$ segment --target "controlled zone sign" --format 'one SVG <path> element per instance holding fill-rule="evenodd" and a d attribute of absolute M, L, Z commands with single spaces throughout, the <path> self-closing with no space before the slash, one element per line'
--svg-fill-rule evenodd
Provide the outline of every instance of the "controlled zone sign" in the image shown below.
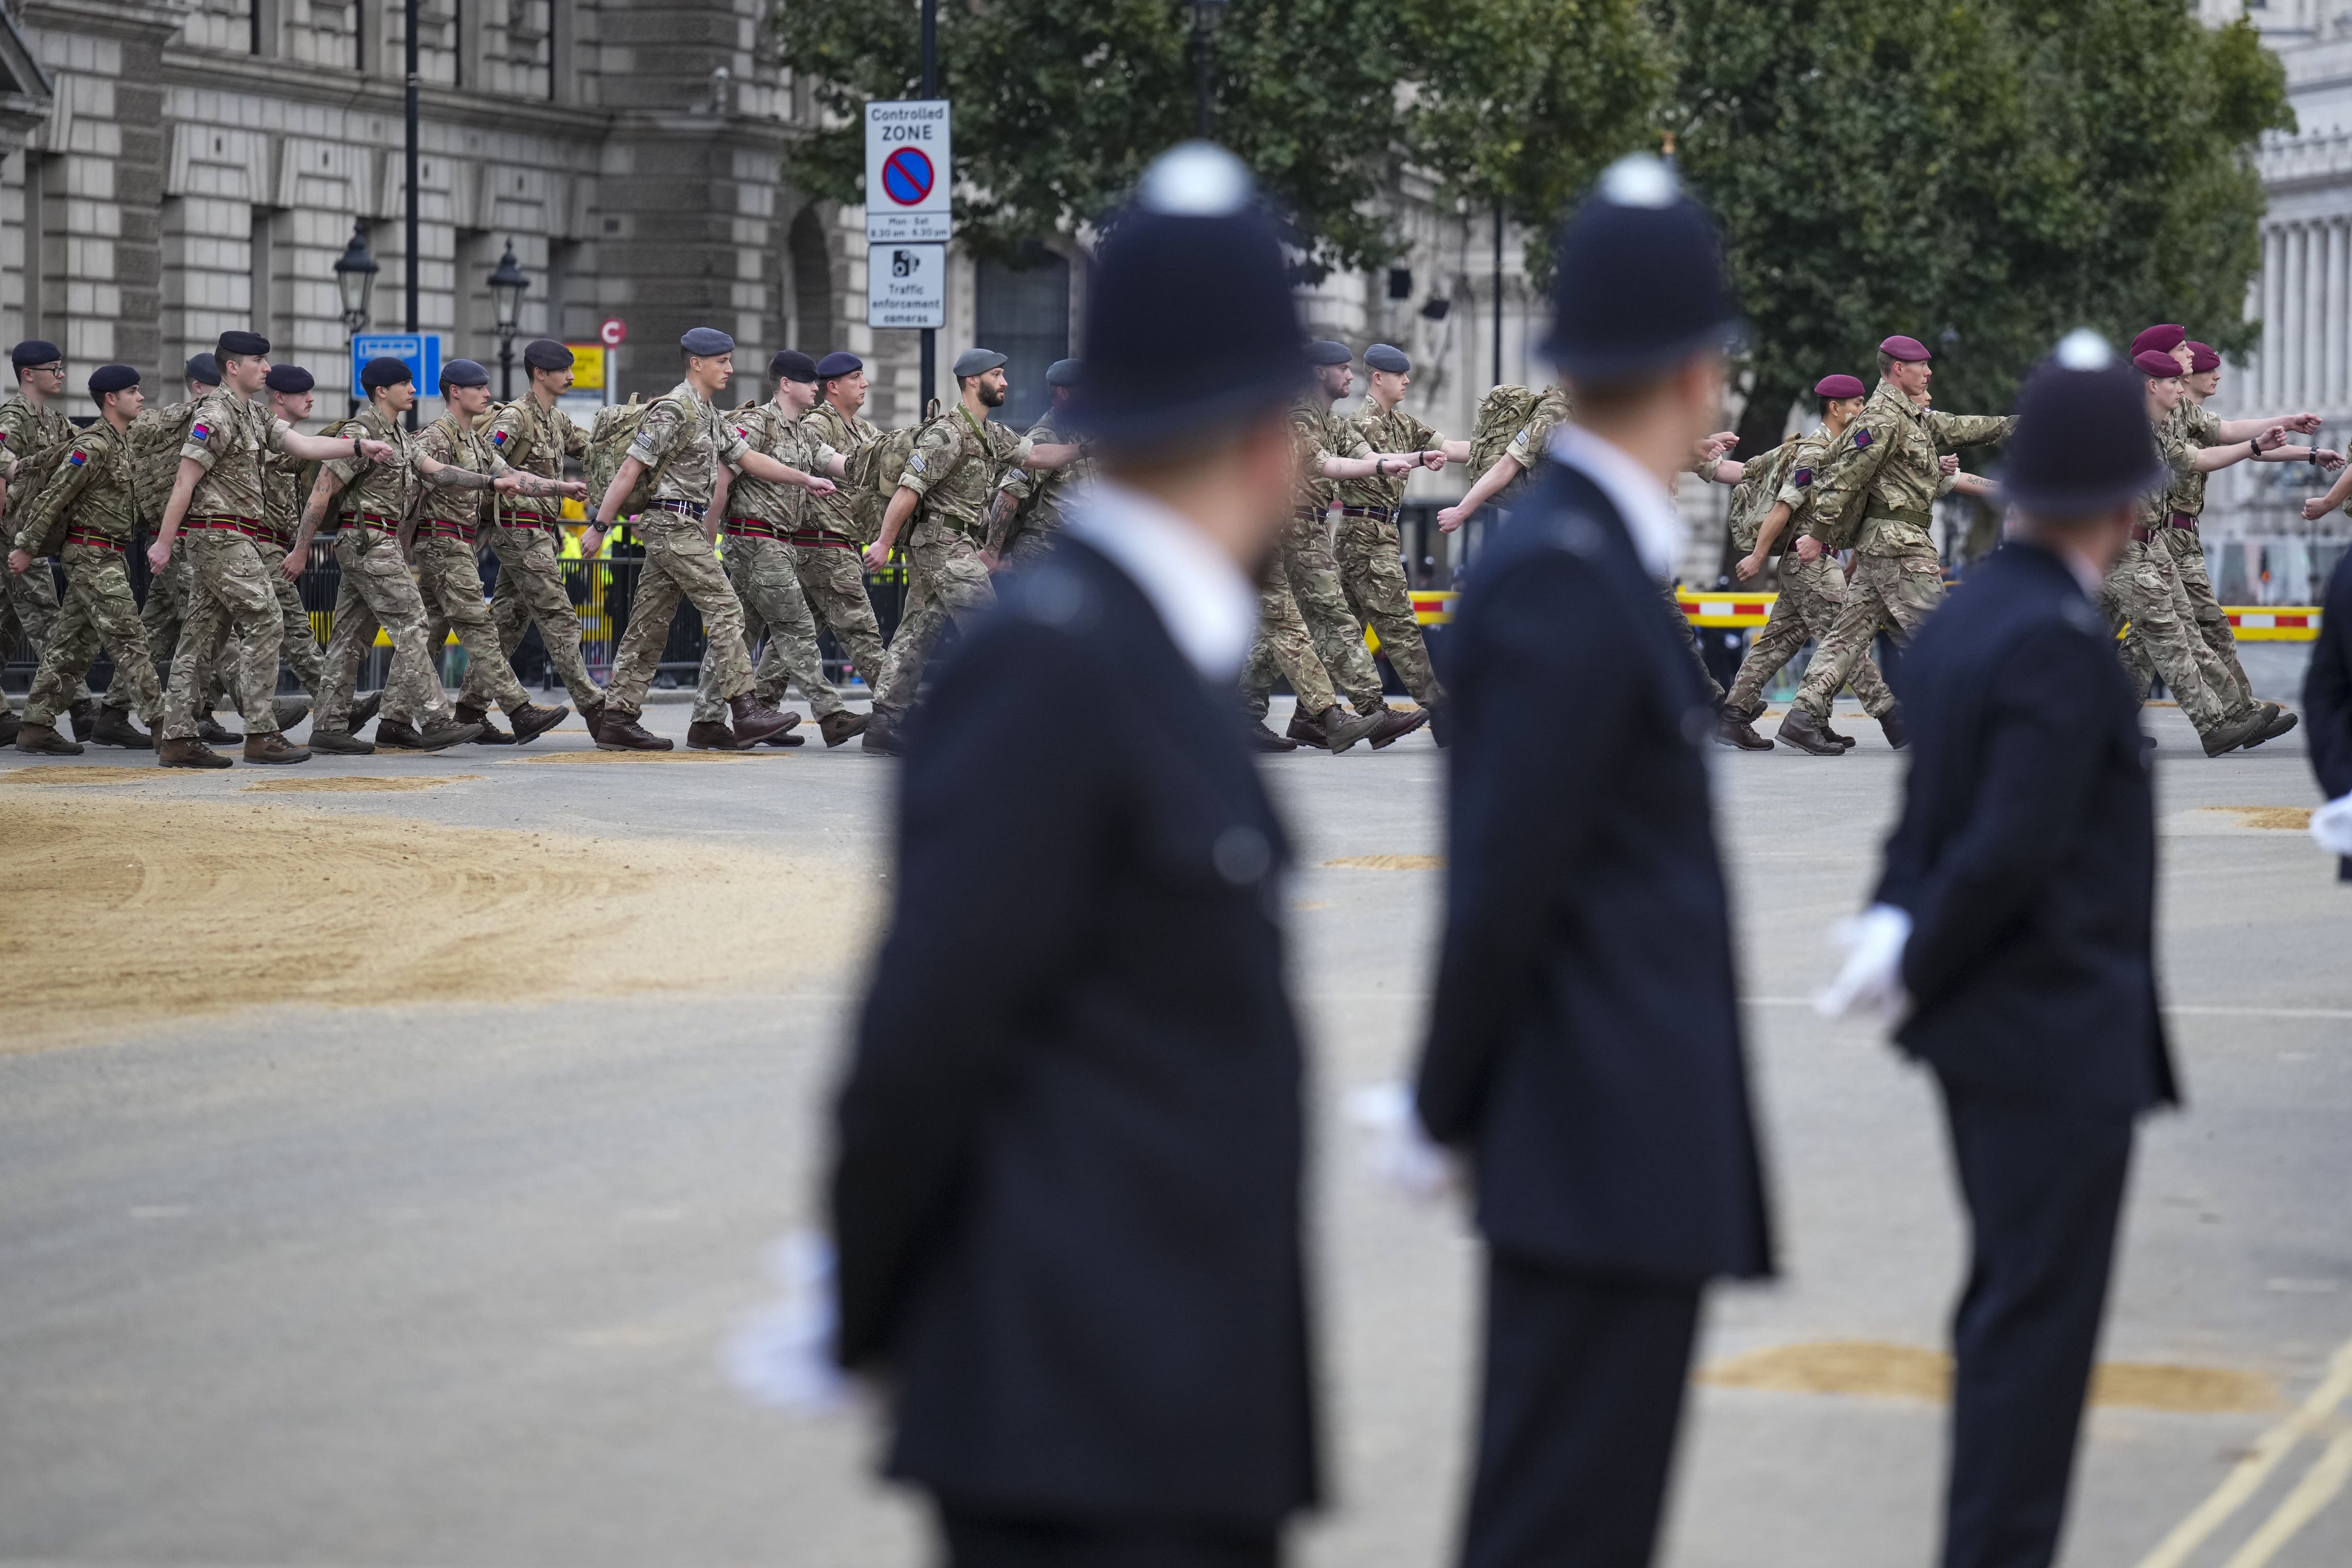
<path fill-rule="evenodd" d="M 879 244 L 869 246 L 868 277 L 868 327 L 885 329 L 938 329 L 944 326 L 945 304 L 946 246 L 939 244 Z"/>
<path fill-rule="evenodd" d="M 952 177 L 949 103 L 945 100 L 884 100 L 866 105 L 866 206 L 868 244 L 940 244 L 952 239 L 951 196 Z"/>
<path fill-rule="evenodd" d="M 420 398 L 438 396 L 442 361 L 442 341 L 438 334 L 358 334 L 352 339 L 351 390 L 353 399 L 364 399 L 360 373 L 368 361 L 378 358 L 395 358 L 407 363 Z"/>

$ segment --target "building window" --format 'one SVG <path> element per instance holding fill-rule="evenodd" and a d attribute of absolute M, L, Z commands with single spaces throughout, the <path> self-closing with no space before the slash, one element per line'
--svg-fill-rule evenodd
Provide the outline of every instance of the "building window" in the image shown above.
<path fill-rule="evenodd" d="M 788 229 L 792 319 L 789 326 L 793 344 L 816 359 L 843 345 L 836 340 L 831 259 L 823 221 L 814 204 L 803 208 Z"/>
<path fill-rule="evenodd" d="M 997 417 L 1015 430 L 1027 430 L 1049 406 L 1044 374 L 1055 361 L 1067 357 L 1069 341 L 1069 262 L 1033 239 L 1009 261 L 983 260 L 975 270 L 976 344 L 1006 354 L 1011 393 Z"/>

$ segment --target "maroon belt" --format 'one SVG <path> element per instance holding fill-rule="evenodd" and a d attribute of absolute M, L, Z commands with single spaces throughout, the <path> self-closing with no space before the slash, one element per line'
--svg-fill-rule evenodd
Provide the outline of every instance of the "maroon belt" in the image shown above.
<path fill-rule="evenodd" d="M 469 545 L 477 542 L 477 528 L 437 519 L 429 521 L 423 525 L 423 532 L 433 537 L 452 538 Z"/>
<path fill-rule="evenodd" d="M 1368 518 L 1383 521 L 1393 521 L 1397 517 L 1401 508 L 1381 508 L 1343 505 L 1340 509 L 1343 516 Z"/>
<path fill-rule="evenodd" d="M 2194 532 L 2199 528 L 2199 517 L 2189 514 L 2176 512 L 2169 517 L 2169 526 L 2174 528 Z"/>
<path fill-rule="evenodd" d="M 559 528 L 560 517 L 535 510 L 508 512 L 501 520 L 505 526 L 541 528 L 551 531 Z"/>
<path fill-rule="evenodd" d="M 722 533 L 729 536 L 760 538 L 777 540 L 782 538 L 775 525 L 761 519 L 739 517 L 729 517 L 722 523 Z"/>
<path fill-rule="evenodd" d="M 118 554 L 127 553 L 124 541 L 94 534 L 81 529 L 69 528 L 65 534 L 65 542 L 109 550 Z"/>
<path fill-rule="evenodd" d="M 402 519 L 362 512 L 352 514 L 351 520 L 362 528 L 391 536 L 396 536 L 402 524 Z"/>
<path fill-rule="evenodd" d="M 1294 517 L 1303 521 L 1317 521 L 1324 517 L 1328 512 L 1328 507 L 1311 507 L 1299 506 L 1294 507 Z"/>
<path fill-rule="evenodd" d="M 805 528 L 793 530 L 789 537 L 789 541 L 794 545 L 816 548 L 832 548 L 855 550 L 858 548 L 852 539 L 836 532 L 820 528 Z"/>
<path fill-rule="evenodd" d="M 274 535 L 259 519 L 230 515 L 212 515 L 184 519 L 183 528 L 187 530 L 217 530 L 235 531 L 251 538 L 273 538 Z"/>
<path fill-rule="evenodd" d="M 2136 523 L 2132 529 L 2132 538 L 2135 542 L 2146 543 L 2151 541 L 2156 530 L 2148 525 Z"/>

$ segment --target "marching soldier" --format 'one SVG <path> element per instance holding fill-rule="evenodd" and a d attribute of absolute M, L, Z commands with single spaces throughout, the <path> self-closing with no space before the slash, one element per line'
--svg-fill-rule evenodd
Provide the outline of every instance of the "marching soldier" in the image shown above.
<path fill-rule="evenodd" d="M 162 697 L 125 561 L 140 520 L 130 429 L 145 403 L 134 368 L 106 364 L 91 373 L 88 386 L 100 413 L 98 421 L 77 435 L 36 497 L 14 517 L 14 542 L 6 565 L 11 577 L 24 574 L 42 557 L 56 552 L 68 573 L 67 600 L 32 684 L 16 745 L 20 752 L 78 755 L 84 747 L 58 734 L 54 723 L 102 646 L 113 662 L 115 677 L 97 712 L 88 738 L 99 745 L 151 749 L 154 740 L 131 722 L 134 711 L 152 727 L 159 715 Z"/>
<path fill-rule="evenodd" d="M 1573 413 L 1566 390 L 1549 386 L 1536 394 L 1527 419 L 1512 435 L 1504 452 L 1481 474 L 1461 501 L 1437 514 L 1441 532 L 1454 533 L 1488 501 L 1507 501 L 1524 491 L 1526 480 L 1545 454 L 1553 431 Z"/>
<path fill-rule="evenodd" d="M 54 470 L 74 436 L 73 425 L 55 402 L 65 392 L 65 372 L 61 350 L 47 340 L 28 340 L 16 344 L 10 354 L 19 387 L 0 406 L 0 517 L 28 504 Z M 8 573 L 0 598 L 0 646 L 5 646 L 8 622 L 13 621 L 24 638 L 44 659 L 60 612 L 53 576 L 45 565 L 42 570 Z M 78 676 L 68 710 L 76 738 L 91 739 L 98 705 Z M 17 721 L 0 695 L 0 742 L 14 733 Z"/>
<path fill-rule="evenodd" d="M 502 652 L 510 660 L 530 627 L 535 625 L 551 664 L 592 734 L 601 718 L 604 693 L 590 674 L 582 651 L 583 631 L 558 561 L 561 509 L 541 498 L 509 497 L 499 498 L 482 533 L 500 567 L 489 606 Z M 583 459 L 587 454 L 588 434 L 558 408 L 558 400 L 572 385 L 574 353 L 562 342 L 539 338 L 526 346 L 523 356 L 530 382 L 525 397 L 500 409 L 486 434 L 492 449 L 514 469 L 551 480 L 563 479 L 566 459 Z"/>
<path fill-rule="evenodd" d="M 194 584 L 189 612 L 173 659 L 156 756 L 160 766 L 215 768 L 233 765 L 199 739 L 193 713 L 210 616 L 226 616 L 236 705 L 245 723 L 244 755 L 247 761 L 276 764 L 307 761 L 312 753 L 287 743 L 278 730 L 274 698 L 283 627 L 276 591 L 254 546 L 265 532 L 262 460 L 271 451 L 310 462 L 381 460 L 392 452 L 380 439 L 308 436 L 272 417 L 254 402 L 268 377 L 269 341 L 255 332 L 222 333 L 215 350 L 224 384 L 194 411 L 149 559 L 158 572 L 169 564 L 179 532 L 186 527 Z M 308 528 L 289 562 L 307 559 Z"/>
<path fill-rule="evenodd" d="M 479 727 L 481 744 L 526 744 L 556 726 L 571 711 L 567 706 L 536 706 L 511 670 L 486 599 L 478 568 L 482 490 L 436 485 L 422 491 L 410 558 L 426 611 L 426 646 L 436 653 L 454 627 L 468 659 L 464 683 L 455 711 L 457 725 Z M 512 470 L 477 423 L 489 410 L 488 374 L 479 362 L 462 359 L 446 364 L 440 379 L 445 413 L 422 433 L 415 447 L 422 459 L 496 481 L 496 493 L 527 497 L 543 506 L 585 497 L 585 485 Z M 511 735 L 491 722 L 488 709 L 493 703 L 506 710 L 514 724 Z"/>
<path fill-rule="evenodd" d="M 888 657 L 866 586 L 859 553 L 866 538 L 855 500 L 845 490 L 836 489 L 832 495 L 810 496 L 792 537 L 790 554 L 805 599 L 816 621 L 830 629 L 871 693 L 879 683 Z M 803 422 L 816 441 L 845 456 L 885 436 L 878 427 L 861 416 L 869 386 L 860 359 L 836 350 L 817 362 L 820 399 Z"/>
<path fill-rule="evenodd" d="M 220 386 L 220 370 L 213 353 L 202 351 L 186 361 L 184 370 L 187 397 L 173 403 L 149 406 L 132 426 L 133 460 L 141 479 L 142 524 L 151 530 L 160 525 L 161 509 L 176 476 L 181 447 L 196 407 Z M 176 552 L 163 571 L 151 576 L 140 614 L 156 663 L 159 687 L 169 683 L 170 666 L 187 614 L 192 579 L 187 552 Z M 199 737 L 213 743 L 232 738 L 212 720 L 209 709 L 200 718 Z M 226 690 L 216 674 L 205 680 L 205 690 Z"/>
<path fill-rule="evenodd" d="M 1371 713 L 1353 714 L 1340 702 L 1278 564 L 1260 586 L 1257 630 L 1241 677 L 1246 738 L 1257 751 L 1291 751 L 1306 746 L 1339 754 L 1391 726 L 1385 705 Z M 1286 734 L 1277 736 L 1265 723 L 1277 671 L 1289 681 L 1297 700 Z"/>
<path fill-rule="evenodd" d="M 643 481 L 648 497 L 632 528 L 646 549 L 627 628 L 616 656 L 596 739 L 604 749 L 668 750 L 674 743 L 645 729 L 638 720 L 680 596 L 696 605 L 716 661 L 711 689 L 731 710 L 734 737 L 742 746 L 755 745 L 798 724 L 797 714 L 779 714 L 753 695 L 753 668 L 745 644 L 743 610 L 712 548 L 715 523 L 706 518 L 721 466 L 823 495 L 834 489 L 831 479 L 804 474 L 750 447 L 710 402 L 731 380 L 734 340 L 721 330 L 698 327 L 679 340 L 685 361 L 682 382 L 649 406 L 581 545 L 592 556 Z"/>
<path fill-rule="evenodd" d="M 1352 611 L 1379 638 L 1381 650 L 1417 703 L 1433 715 L 1433 731 L 1441 745 L 1446 740 L 1441 690 L 1413 612 L 1397 520 L 1410 475 L 1342 482 L 1339 487 L 1341 514 L 1335 548 L 1340 580 Z M 1442 451 L 1448 460 L 1467 461 L 1470 446 L 1466 440 L 1449 441 L 1400 406 L 1411 382 L 1411 360 L 1402 350 L 1385 343 L 1370 345 L 1363 355 L 1369 376 L 1365 404 L 1354 422 L 1366 445 L 1376 452 Z"/>
<path fill-rule="evenodd" d="M 1883 624 L 1906 642 L 1942 601 L 1942 563 L 1930 533 L 1933 500 L 1946 485 L 1939 455 L 1950 448 L 2001 440 L 2015 424 L 2011 416 L 1953 415 L 1922 406 L 1914 396 L 1927 392 L 1933 376 L 1930 351 L 1915 339 L 1896 334 L 1879 345 L 1880 383 L 1814 478 L 1814 508 L 1824 518 L 1843 517 L 1853 497 L 1862 497 L 1854 567 L 1830 635 L 1822 643 L 1776 738 L 1813 755 L 1842 756 L 1843 748 L 1822 733 L 1835 695 L 1851 678 Z M 1901 749 L 1906 737 L 1899 705 L 1877 716 L 1891 746 Z"/>
<path fill-rule="evenodd" d="M 1003 354 L 977 346 L 960 354 L 952 368 L 959 390 L 958 403 L 924 426 L 886 511 L 878 537 L 863 553 L 867 570 L 880 570 L 903 529 L 908 529 L 910 591 L 872 708 L 863 748 L 887 755 L 902 750 L 901 729 L 914 702 L 930 648 L 951 620 L 960 622 L 995 600 L 982 551 L 1000 470 L 1006 465 L 1053 470 L 1074 461 L 1081 455 L 1074 444 L 1038 445 L 987 417 L 1008 395 Z"/>
<path fill-rule="evenodd" d="M 1083 457 L 1061 468 L 1034 473 L 1024 466 L 1007 469 L 994 499 L 984 558 L 992 569 L 1032 559 L 1044 553 L 1063 525 L 1065 506 L 1071 494 L 1093 476 L 1092 461 Z M 1083 373 L 1080 361 L 1066 359 L 1054 362 L 1045 372 L 1051 406 L 1027 434 L 1033 444 L 1059 444 L 1078 441 L 1070 422 L 1069 409 Z"/>
<path fill-rule="evenodd" d="M 865 729 L 864 716 L 853 715 L 824 674 L 816 628 L 791 556 L 793 533 L 804 510 L 804 489 L 721 471 L 709 505 L 723 518 L 724 570 L 743 608 L 746 644 L 766 639 L 755 673 L 755 693 L 761 703 L 777 706 L 790 684 L 796 684 L 808 700 L 828 747 L 839 746 Z M 817 440 L 802 420 L 817 399 L 816 363 L 803 352 L 784 349 L 772 358 L 770 371 L 777 385 L 773 399 L 725 415 L 751 451 L 770 456 L 798 471 L 839 479 L 845 470 L 842 455 Z M 688 741 L 690 747 L 731 750 L 738 746 L 714 687 L 718 662 L 706 648 Z M 768 745 L 800 746 L 803 737 L 779 732 Z"/>

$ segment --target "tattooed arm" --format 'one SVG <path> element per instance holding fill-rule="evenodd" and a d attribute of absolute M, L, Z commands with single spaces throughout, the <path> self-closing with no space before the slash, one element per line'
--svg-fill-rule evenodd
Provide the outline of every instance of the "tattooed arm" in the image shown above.
<path fill-rule="evenodd" d="M 296 538 L 287 552 L 280 570 L 289 581 L 297 581 L 310 558 L 310 546 L 344 481 L 329 468 L 322 468 L 306 502 Z"/>

